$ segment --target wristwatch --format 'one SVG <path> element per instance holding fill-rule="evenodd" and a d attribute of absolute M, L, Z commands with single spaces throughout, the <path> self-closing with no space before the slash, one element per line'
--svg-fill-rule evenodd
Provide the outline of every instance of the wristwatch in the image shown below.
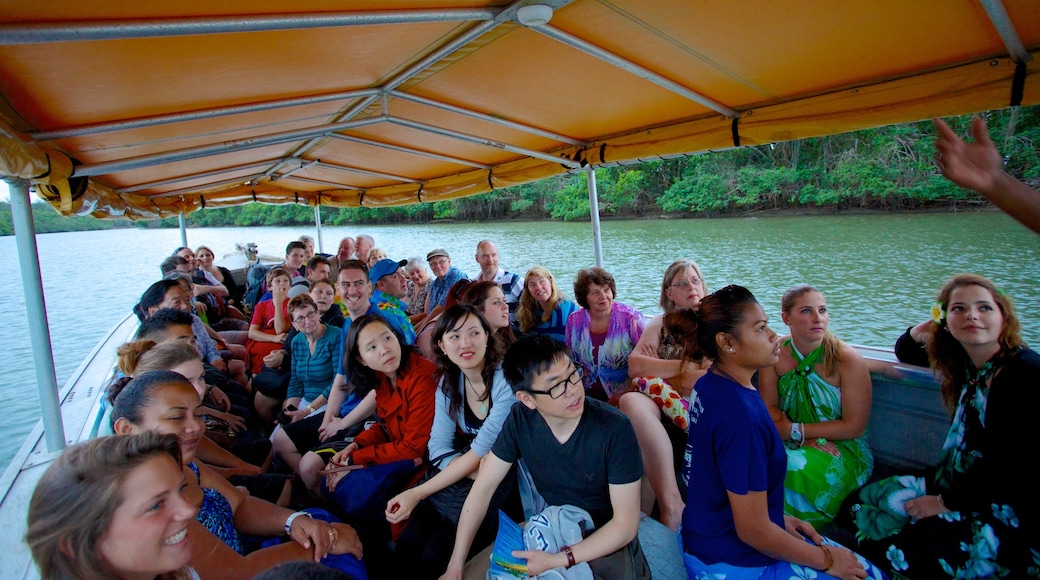
<path fill-rule="evenodd" d="M 292 523 L 296 518 L 301 516 L 312 517 L 310 513 L 302 511 L 292 513 L 285 522 L 284 529 L 286 535 L 291 535 L 290 532 Z"/>
<path fill-rule="evenodd" d="M 791 427 L 790 436 L 790 442 L 794 444 L 796 448 L 800 448 L 804 442 L 804 438 L 803 427 L 801 423 L 792 423 Z"/>

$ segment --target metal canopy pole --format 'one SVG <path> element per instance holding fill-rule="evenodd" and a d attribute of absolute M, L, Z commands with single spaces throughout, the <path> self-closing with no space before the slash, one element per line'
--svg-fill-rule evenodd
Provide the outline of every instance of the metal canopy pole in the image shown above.
<path fill-rule="evenodd" d="M 186 226 L 186 222 L 185 215 L 182 211 L 179 215 L 179 223 L 181 242 L 181 247 L 187 247 Z"/>
<path fill-rule="evenodd" d="M 29 196 L 29 182 L 24 180 L 9 181 L 12 216 L 16 237 L 16 245 L 20 266 L 30 338 L 35 366 L 36 379 L 47 448 L 51 452 L 58 452 L 65 448 L 65 437 L 62 420 L 44 296 L 34 224 Z"/>
<path fill-rule="evenodd" d="M 436 22 L 481 21 L 491 20 L 501 13 L 500 9 L 488 8 L 478 9 L 444 9 L 368 11 L 307 14 L 225 16 L 188 18 L 164 18 L 133 20 L 106 20 L 79 22 L 72 21 L 38 24 L 0 25 L 0 45 L 11 45 L 62 42 L 149 38 L 190 35 L 252 32 L 334 27 Z"/>
<path fill-rule="evenodd" d="M 320 205 L 316 204 L 314 207 L 315 220 L 316 234 L 317 239 L 318 253 L 323 253 L 323 246 L 321 220 L 320 209 Z"/>
<path fill-rule="evenodd" d="M 406 119 L 392 117 L 388 119 L 389 123 L 403 126 L 447 137 L 523 155 L 565 165 L 576 169 L 580 166 L 578 162 L 562 157 L 558 157 L 551 154 L 512 145 L 486 138 Z"/>
<path fill-rule="evenodd" d="M 979 0 L 982 5 L 995 29 L 1000 36 L 1008 52 L 1016 63 L 1028 63 L 1032 57 L 1028 50 L 1024 46 L 1020 37 L 1001 0 Z"/>
<path fill-rule="evenodd" d="M 97 163 L 80 165 L 74 168 L 74 176 L 93 176 L 195 159 L 203 157 L 279 144 L 322 136 L 332 132 L 361 127 L 383 122 L 380 117 L 353 121 L 323 125 L 215 143 Z"/>
<path fill-rule="evenodd" d="M 595 172 L 592 166 L 588 164 L 585 168 L 587 179 L 587 183 L 590 206 L 590 211 L 593 234 L 595 263 L 597 267 L 603 267 L 603 256 L 600 224 L 598 204 L 598 195 Z"/>
<path fill-rule="evenodd" d="M 705 96 L 624 58 L 580 38 L 548 25 L 540 25 L 528 27 L 564 44 L 603 61 L 613 66 L 637 76 L 719 113 L 733 119 L 740 118 L 740 113 Z"/>
<path fill-rule="evenodd" d="M 305 97 L 292 98 L 206 109 L 180 112 L 102 123 L 62 128 L 48 131 L 37 131 L 29 134 L 38 142 L 122 130 L 150 127 L 167 124 L 208 119 L 223 116 L 266 111 L 371 96 L 378 93 L 378 89 L 361 89 L 356 90 L 322 94 Z"/>

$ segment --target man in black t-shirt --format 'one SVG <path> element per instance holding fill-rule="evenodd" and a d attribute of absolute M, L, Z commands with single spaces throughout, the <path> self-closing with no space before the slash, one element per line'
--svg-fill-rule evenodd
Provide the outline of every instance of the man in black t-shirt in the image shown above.
<path fill-rule="evenodd" d="M 639 526 L 640 479 L 643 473 L 641 457 L 632 427 L 627 418 L 615 409 L 592 399 L 586 399 L 579 370 L 574 365 L 570 350 L 562 343 L 543 336 L 532 336 L 519 341 L 510 348 L 503 361 L 503 372 L 521 405 L 514 405 L 490 454 L 485 457 L 463 509 L 449 566 L 443 578 L 459 579 L 476 530 L 485 515 L 492 494 L 517 460 L 522 458 L 539 492 L 549 505 L 571 505 L 585 509 L 593 518 L 597 530 L 584 540 L 555 554 L 539 551 L 517 551 L 514 556 L 526 559 L 530 577 L 554 568 L 568 568 L 579 562 L 590 562 L 626 549 L 639 550 L 634 542 Z"/>

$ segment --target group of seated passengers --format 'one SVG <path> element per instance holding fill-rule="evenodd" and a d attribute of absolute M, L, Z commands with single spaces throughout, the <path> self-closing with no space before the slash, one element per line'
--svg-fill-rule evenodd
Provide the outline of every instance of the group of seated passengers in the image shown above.
<path fill-rule="evenodd" d="M 271 297 L 254 307 L 249 342 L 257 332 L 281 338 L 259 361 L 287 375 L 283 390 L 266 393 L 253 373 L 252 384 L 232 381 L 212 338 L 221 338 L 191 312 L 192 287 L 182 278 L 153 283 L 135 309 L 144 321 L 139 339 L 121 351 L 125 379 L 113 387 L 111 421 L 117 435 L 154 431 L 177 434 L 187 501 L 201 526 L 187 525 L 193 556 L 168 569 L 210 577 L 248 577 L 283 560 L 320 556 L 361 578 L 363 574 L 460 577 L 467 561 L 489 545 L 497 530 L 497 512 L 523 486 L 528 519 L 536 506 L 575 506 L 587 520 L 582 536 L 548 551 L 522 551 L 530 574 L 587 562 L 600 577 L 647 577 L 650 572 L 636 536 L 640 510 L 650 513 L 656 495 L 660 521 L 678 535 L 690 578 L 718 574 L 758 577 L 801 565 L 838 577 L 882 577 L 869 562 L 818 534 L 814 529 L 837 518 L 856 526 L 860 550 L 907 577 L 1027 570 L 1035 557 L 1036 503 L 1012 474 L 1014 452 L 999 441 L 1019 441 L 1035 390 L 1010 387 L 1030 376 L 1040 360 L 1022 345 L 1010 300 L 983 277 L 960 275 L 942 289 L 935 320 L 908 330 L 896 350 L 942 372 L 944 399 L 956 412 L 935 479 L 905 476 L 866 484 L 874 463 L 864 435 L 870 407 L 870 380 L 863 357 L 829 332 L 824 295 L 809 285 L 794 286 L 781 299 L 782 315 L 792 334 L 781 340 L 767 327 L 764 313 L 749 291 L 732 285 L 710 295 L 697 264 L 679 259 L 666 270 L 660 293 L 663 313 L 647 323 L 636 308 L 615 302 L 615 279 L 602 268 L 585 268 L 575 277 L 574 294 L 580 309 L 562 295 L 550 271 L 536 266 L 522 279 L 499 268 L 493 242 L 478 245 L 479 281 L 466 280 L 443 250 L 432 250 L 420 331 L 427 348 L 415 348 L 416 332 L 407 313 L 408 283 L 426 275 L 421 261 L 363 261 L 336 255 L 336 284 L 323 276 L 307 276 L 309 291 L 289 300 L 290 272 L 276 266 L 265 275 Z M 200 416 L 245 430 L 262 405 L 268 399 L 261 424 L 270 429 L 272 412 L 280 408 L 285 425 L 273 435 L 274 449 L 316 502 L 334 496 L 352 467 L 413 461 L 407 481 L 383 496 L 377 514 L 319 528 L 280 507 L 290 503 L 292 489 L 285 477 L 262 473 L 271 463 L 270 446 L 243 450 L 244 461 L 212 441 Z M 254 551 L 250 534 L 274 535 L 281 528 L 297 542 Z M 185 524 L 170 524 L 158 551 L 172 545 Z M 95 565 L 118 569 L 101 544 Z M 686 447 L 681 479 L 676 479 L 676 445 Z M 327 276 L 330 258 L 310 259 Z M 361 542 L 367 547 L 364 565 L 344 554 L 359 556 Z M 639 492 L 644 472 L 654 494 Z M 488 565 L 480 556 L 466 570 Z M 436 281 L 456 279 L 442 291 Z"/>

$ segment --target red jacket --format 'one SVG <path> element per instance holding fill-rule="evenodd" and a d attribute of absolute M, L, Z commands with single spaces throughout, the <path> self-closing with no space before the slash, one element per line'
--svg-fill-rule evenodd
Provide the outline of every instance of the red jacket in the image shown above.
<path fill-rule="evenodd" d="M 407 369 L 399 370 L 395 386 L 391 386 L 389 379 L 380 373 L 380 381 L 376 388 L 376 414 L 381 421 L 359 435 L 354 441 L 361 447 L 350 456 L 354 464 L 365 465 L 383 464 L 404 459 L 423 458 L 426 454 L 435 412 L 436 372 L 435 364 L 412 352 Z"/>

